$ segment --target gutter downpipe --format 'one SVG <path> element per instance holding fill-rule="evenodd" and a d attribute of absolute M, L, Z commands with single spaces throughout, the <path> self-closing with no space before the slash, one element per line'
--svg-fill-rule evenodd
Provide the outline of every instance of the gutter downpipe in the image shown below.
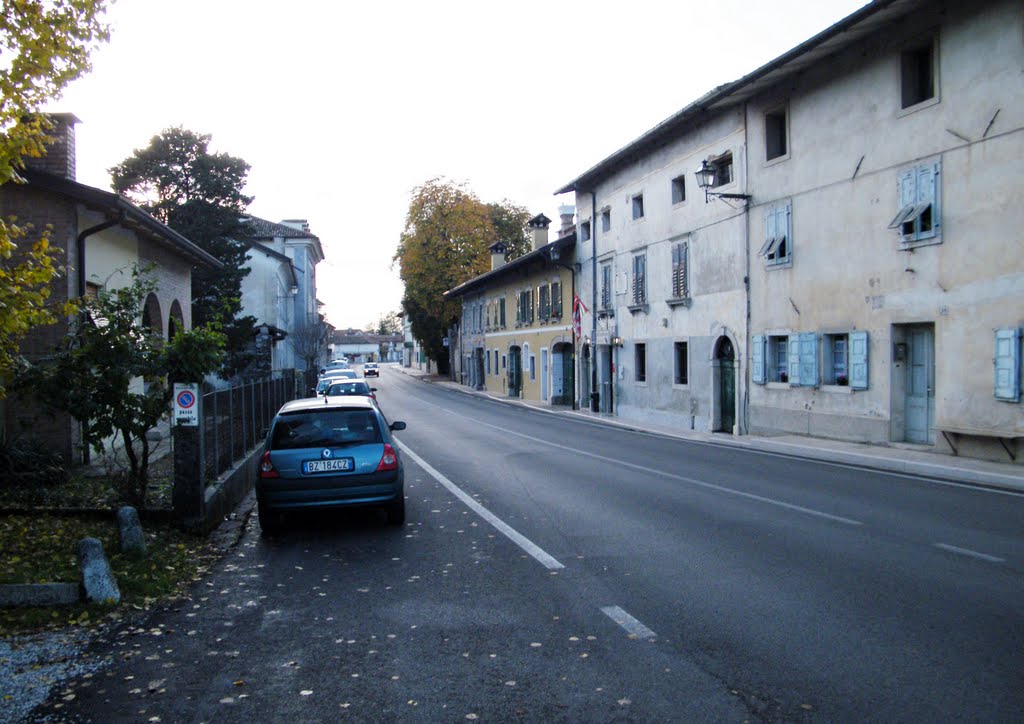
<path fill-rule="evenodd" d="M 81 231 L 76 238 L 77 274 L 77 290 L 80 297 L 84 297 L 86 288 L 85 249 L 85 242 L 86 238 L 99 232 L 125 222 L 126 212 L 122 209 L 116 219 L 110 219 Z M 90 461 L 90 448 L 87 444 L 82 446 L 82 463 L 87 465 Z M 80 434 L 83 439 L 88 428 L 88 420 L 80 420 Z M 84 319 L 80 317 L 80 325 Z"/>
<path fill-rule="evenodd" d="M 749 380 L 750 374 L 749 366 L 751 345 L 751 292 L 750 287 L 751 273 L 750 226 L 750 212 L 751 200 L 744 204 L 745 260 L 746 269 L 744 278 L 745 296 L 745 310 L 746 314 L 745 323 L 744 346 L 746 353 L 746 357 L 744 361 L 743 390 L 743 401 L 742 430 L 738 431 L 740 435 L 747 434 L 749 429 L 750 384 Z M 746 191 L 750 192 L 749 131 L 748 115 L 749 103 L 745 102 L 743 106 L 744 137 L 745 157 Z"/>
<path fill-rule="evenodd" d="M 591 412 L 599 413 L 599 393 L 597 387 L 597 301 L 597 243 L 598 225 L 596 215 L 596 192 L 590 191 L 592 206 L 592 301 L 591 312 L 592 318 L 591 353 Z"/>

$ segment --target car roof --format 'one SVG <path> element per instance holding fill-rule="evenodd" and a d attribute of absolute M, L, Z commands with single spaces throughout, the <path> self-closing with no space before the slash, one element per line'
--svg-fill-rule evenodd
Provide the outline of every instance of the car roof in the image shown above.
<path fill-rule="evenodd" d="M 336 396 L 330 397 L 304 398 L 290 401 L 286 403 L 279 409 L 278 414 L 287 414 L 305 411 L 315 411 L 325 409 L 352 408 L 362 408 L 376 410 L 376 406 L 371 402 L 370 398 L 361 396 Z"/>

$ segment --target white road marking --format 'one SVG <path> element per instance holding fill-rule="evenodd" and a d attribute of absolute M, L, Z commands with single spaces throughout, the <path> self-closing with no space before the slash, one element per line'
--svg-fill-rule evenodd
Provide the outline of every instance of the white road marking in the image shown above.
<path fill-rule="evenodd" d="M 620 607 L 616 606 L 601 607 L 601 611 L 618 624 L 631 635 L 639 639 L 652 639 L 656 638 L 656 634 Z"/>
<path fill-rule="evenodd" d="M 395 440 L 400 449 L 428 473 L 477 514 L 506 536 L 527 553 L 547 568 L 551 570 L 563 569 L 564 565 L 551 556 L 538 546 L 505 523 L 475 500 L 442 474 L 431 466 L 402 442 Z"/>
<path fill-rule="evenodd" d="M 943 543 L 933 543 L 934 547 L 957 554 L 975 558 L 994 563 L 1000 563 L 1005 562 L 1005 559 L 971 550 Z"/>

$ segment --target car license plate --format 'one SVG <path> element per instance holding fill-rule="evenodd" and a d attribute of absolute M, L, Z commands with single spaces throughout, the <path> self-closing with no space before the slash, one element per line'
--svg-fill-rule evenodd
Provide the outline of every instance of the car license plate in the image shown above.
<path fill-rule="evenodd" d="M 350 471 L 353 467 L 353 458 L 337 458 L 335 459 L 329 459 L 306 461 L 303 465 L 303 472 L 307 474 L 342 471 Z"/>

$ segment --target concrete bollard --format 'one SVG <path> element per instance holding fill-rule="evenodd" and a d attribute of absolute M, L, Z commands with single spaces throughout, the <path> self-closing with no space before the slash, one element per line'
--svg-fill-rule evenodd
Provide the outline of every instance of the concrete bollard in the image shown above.
<path fill-rule="evenodd" d="M 118 510 L 117 516 L 120 538 L 120 552 L 142 555 L 146 554 L 146 545 L 144 536 L 137 510 L 131 506 L 123 506 Z"/>
<path fill-rule="evenodd" d="M 86 600 L 95 603 L 119 603 L 121 597 L 115 578 L 103 551 L 102 543 L 98 539 L 92 538 L 85 538 L 79 541 L 78 548 L 79 564 L 81 569 Z"/>

